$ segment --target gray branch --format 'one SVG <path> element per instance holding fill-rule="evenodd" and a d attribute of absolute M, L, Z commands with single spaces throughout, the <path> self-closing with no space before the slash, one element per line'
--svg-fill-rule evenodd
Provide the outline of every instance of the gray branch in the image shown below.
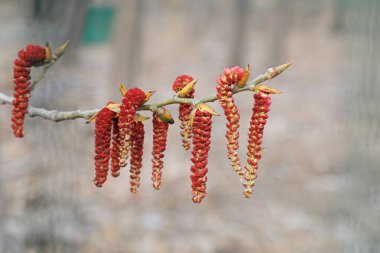
<path fill-rule="evenodd" d="M 28 106 L 28 115 L 31 117 L 39 117 L 56 122 L 67 120 L 72 120 L 80 118 L 88 119 L 92 116 L 99 111 L 99 109 L 87 110 L 82 111 L 82 110 L 69 111 L 47 110 L 43 108 L 37 108 L 32 106 Z M 0 93 L 0 103 L 3 104 L 8 104 L 12 105 L 13 103 L 13 97 Z"/>
<path fill-rule="evenodd" d="M 51 110 L 47 110 L 43 108 L 37 108 L 32 106 L 28 106 L 28 115 L 31 117 L 39 117 L 56 122 L 78 119 L 78 118 L 89 119 L 101 109 L 84 110 L 66 111 Z M 218 97 L 214 96 L 210 96 L 199 99 L 182 98 L 175 96 L 162 102 L 157 103 L 153 104 L 147 104 L 140 106 L 139 111 L 147 110 L 151 111 L 155 111 L 157 108 L 172 104 L 192 104 L 207 103 L 216 101 Z M 245 86 L 241 87 L 236 87 L 231 91 L 234 93 L 239 93 L 245 91 L 252 91 L 257 85 L 278 75 L 290 66 L 292 64 L 285 64 L 273 68 L 269 68 L 266 73 L 259 76 Z M 13 97 L 0 93 L 0 103 L 13 105 Z"/>

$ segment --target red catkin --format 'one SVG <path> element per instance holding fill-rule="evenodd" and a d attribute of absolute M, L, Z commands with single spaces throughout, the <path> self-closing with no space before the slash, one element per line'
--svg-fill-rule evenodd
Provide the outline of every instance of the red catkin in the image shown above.
<path fill-rule="evenodd" d="M 127 164 L 128 155 L 130 146 L 131 130 L 132 125 L 135 121 L 134 120 L 135 115 L 138 108 L 143 102 L 145 98 L 145 93 L 141 89 L 137 88 L 132 88 L 127 91 L 124 95 L 120 109 L 118 127 L 119 125 L 119 133 L 121 141 L 120 148 L 121 146 L 120 157 L 120 166 L 124 168 Z"/>
<path fill-rule="evenodd" d="M 179 119 L 181 123 L 180 127 L 181 131 L 180 132 L 182 139 L 182 145 L 185 150 L 189 149 L 191 145 L 191 141 L 190 143 L 192 133 L 190 123 L 190 115 L 192 110 L 192 106 L 187 104 L 180 104 L 179 107 Z M 177 77 L 173 83 L 172 87 L 173 91 L 178 92 L 182 90 L 187 84 L 194 80 L 193 77 L 186 75 L 182 75 Z M 186 94 L 186 98 L 194 98 L 194 90 L 192 90 L 187 96 Z"/>
<path fill-rule="evenodd" d="M 193 144 L 192 156 L 191 160 L 193 164 L 191 167 L 191 174 L 190 178 L 192 183 L 192 199 L 194 203 L 200 203 L 206 195 L 206 187 L 207 177 L 206 175 L 208 171 L 207 167 L 208 159 L 208 154 L 210 147 L 211 142 L 210 140 L 211 136 L 212 122 L 212 115 L 205 111 L 197 110 L 195 114 L 192 128 L 193 136 L 192 140 Z"/>
<path fill-rule="evenodd" d="M 120 160 L 121 144 L 121 140 L 119 130 L 118 122 L 119 122 L 118 118 L 114 118 L 113 120 L 112 133 L 112 146 L 110 155 L 111 157 L 111 175 L 114 177 L 118 177 L 120 174 Z"/>
<path fill-rule="evenodd" d="M 157 114 L 154 114 L 152 119 L 153 125 L 153 146 L 152 157 L 153 155 L 152 162 L 153 165 L 152 170 L 152 177 L 153 185 L 154 189 L 159 190 L 161 186 L 162 170 L 164 162 L 163 160 L 164 156 L 164 152 L 166 149 L 167 136 L 169 124 L 163 121 L 159 118 Z"/>
<path fill-rule="evenodd" d="M 268 93 L 261 91 L 254 94 L 254 103 L 253 112 L 251 118 L 248 136 L 247 155 L 247 165 L 245 166 L 244 183 L 245 188 L 243 193 L 244 197 L 249 198 L 252 194 L 255 183 L 255 179 L 257 178 L 258 163 L 261 158 L 262 143 L 263 133 L 271 103 L 271 99 Z"/>
<path fill-rule="evenodd" d="M 25 50 L 23 49 L 18 52 L 18 58 L 14 62 L 14 95 L 12 117 L 12 126 L 13 132 L 16 137 L 23 137 L 24 133 L 23 128 L 25 116 L 29 102 L 30 94 L 31 91 L 30 86 L 31 85 L 30 78 L 30 67 L 36 67 L 40 66 L 44 64 L 46 59 L 46 48 L 36 45 L 28 45 Z"/>
<path fill-rule="evenodd" d="M 132 193 L 136 193 L 138 188 L 140 184 L 140 176 L 142 165 L 143 148 L 145 131 L 144 130 L 144 125 L 142 122 L 138 121 L 139 122 L 134 122 L 132 126 L 131 145 L 130 175 L 130 190 Z"/>
<path fill-rule="evenodd" d="M 240 176 L 244 175 L 241 165 L 239 157 L 237 151 L 239 147 L 238 138 L 239 140 L 239 134 L 238 130 L 240 126 L 239 122 L 240 116 L 238 109 L 234 101 L 233 96 L 232 89 L 243 77 L 245 72 L 243 68 L 237 66 L 233 68 L 225 68 L 223 75 L 219 76 L 217 80 L 217 96 L 221 106 L 223 108 L 227 121 L 227 129 L 226 133 L 227 145 L 227 155 L 230 161 L 231 165 L 234 169 Z"/>
<path fill-rule="evenodd" d="M 94 182 L 97 187 L 102 187 L 107 178 L 109 167 L 110 153 L 111 137 L 111 133 L 113 122 L 113 118 L 115 115 L 115 113 L 106 107 L 103 107 L 97 115 L 95 123 L 95 177 Z"/>

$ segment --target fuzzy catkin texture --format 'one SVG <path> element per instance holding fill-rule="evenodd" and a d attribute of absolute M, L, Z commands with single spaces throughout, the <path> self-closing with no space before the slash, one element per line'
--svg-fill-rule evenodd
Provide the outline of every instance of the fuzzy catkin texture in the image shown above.
<path fill-rule="evenodd" d="M 191 140 L 192 133 L 190 123 L 190 115 L 192 110 L 192 106 L 187 104 L 180 104 L 179 107 L 179 119 L 181 124 L 180 127 L 180 132 L 182 139 L 182 145 L 185 150 L 187 150 L 190 148 L 191 144 L 190 140 Z M 177 77 L 173 83 L 172 87 L 173 91 L 178 92 L 182 90 L 187 84 L 194 80 L 193 77 L 186 75 L 182 75 Z M 194 98 L 194 90 L 192 90 L 187 96 L 186 94 L 186 98 Z"/>
<path fill-rule="evenodd" d="M 121 145 L 121 141 L 118 123 L 118 118 L 113 118 L 112 135 L 112 146 L 110 155 L 111 157 L 111 175 L 114 177 L 118 177 L 120 174 L 120 159 Z"/>
<path fill-rule="evenodd" d="M 258 163 L 261 158 L 261 156 L 263 133 L 271 103 L 271 99 L 269 94 L 260 91 L 254 95 L 254 103 L 253 112 L 251 118 L 248 136 L 247 155 L 247 164 L 245 168 L 244 180 L 245 179 L 244 185 L 245 189 L 243 193 L 244 197 L 249 198 L 252 194 L 255 183 L 255 179 L 257 178 Z"/>
<path fill-rule="evenodd" d="M 241 80 L 244 75 L 245 71 L 241 67 L 237 66 L 233 68 L 225 68 L 223 74 L 217 78 L 217 96 L 221 106 L 223 108 L 227 121 L 227 130 L 225 135 L 227 140 L 227 155 L 234 170 L 241 176 L 244 174 L 241 165 L 240 159 L 238 155 L 237 151 L 239 147 L 238 138 L 239 140 L 239 134 L 238 130 L 240 126 L 239 122 L 240 116 L 238 109 L 233 98 L 232 88 Z"/>
<path fill-rule="evenodd" d="M 144 130 L 144 126 L 142 122 L 136 122 L 132 125 L 131 146 L 130 175 L 130 190 L 132 193 L 136 193 L 138 188 L 140 185 L 140 176 L 142 165 L 143 148 L 145 131 Z"/>
<path fill-rule="evenodd" d="M 153 155 L 152 162 L 153 166 L 152 167 L 152 177 L 153 185 L 154 189 L 159 190 L 161 186 L 162 178 L 162 172 L 164 161 L 163 162 L 164 156 L 164 151 L 166 150 L 167 136 L 169 124 L 163 121 L 155 114 L 153 116 L 153 146 L 152 157 Z"/>
<path fill-rule="evenodd" d="M 25 50 L 23 49 L 18 52 L 18 58 L 14 62 L 14 95 L 12 117 L 12 126 L 13 132 L 16 137 L 23 137 L 24 133 L 23 128 L 25 116 L 29 102 L 30 94 L 31 91 L 30 86 L 31 85 L 30 78 L 30 67 L 34 66 L 35 67 L 43 65 L 46 59 L 46 48 L 36 45 L 28 45 Z"/>
<path fill-rule="evenodd" d="M 110 154 L 111 138 L 111 133 L 113 122 L 113 118 L 115 115 L 115 113 L 106 107 L 102 108 L 97 115 L 95 123 L 95 177 L 94 182 L 97 187 L 102 187 L 107 178 L 109 167 Z"/>
<path fill-rule="evenodd" d="M 207 167 L 208 159 L 208 155 L 210 148 L 211 141 L 210 140 L 211 136 L 212 122 L 212 115 L 208 112 L 197 110 L 194 117 L 193 126 L 193 145 L 192 156 L 191 160 L 193 164 L 191 167 L 191 174 L 190 178 L 192 183 L 192 199 L 194 203 L 200 203 L 206 195 L 206 187 L 207 177 L 206 175 L 208 171 Z"/>
<path fill-rule="evenodd" d="M 127 164 L 128 155 L 130 146 L 131 130 L 132 125 L 135 121 L 134 120 L 135 115 L 138 108 L 143 102 L 145 98 L 145 93 L 141 89 L 137 88 L 133 88 L 128 90 L 125 94 L 120 108 L 119 119 L 119 132 L 121 141 L 120 164 L 121 167 L 125 167 Z"/>

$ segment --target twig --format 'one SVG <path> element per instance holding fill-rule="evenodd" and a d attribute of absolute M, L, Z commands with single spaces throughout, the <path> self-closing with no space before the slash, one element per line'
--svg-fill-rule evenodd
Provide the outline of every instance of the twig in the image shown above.
<path fill-rule="evenodd" d="M 52 60 L 51 62 L 43 66 L 43 68 L 41 72 L 36 79 L 33 80 L 30 86 L 31 92 L 35 87 L 45 76 L 47 72 L 50 68 L 52 66 L 53 66 L 56 61 L 57 60 Z"/>
<path fill-rule="evenodd" d="M 72 120 L 80 118 L 89 119 L 101 109 L 84 110 L 66 111 L 51 110 L 47 110 L 43 108 L 37 108 L 32 106 L 28 106 L 28 115 L 31 117 L 39 117 L 56 122 L 68 120 Z M 155 104 L 147 104 L 140 106 L 139 111 L 147 110 L 152 111 L 164 106 L 174 104 L 191 104 L 208 103 L 216 101 L 217 97 L 215 95 L 202 98 L 197 100 L 195 99 L 174 97 Z M 235 87 L 232 92 L 235 94 L 245 91 L 253 91 L 256 85 L 257 85 L 278 75 L 286 69 L 292 64 L 288 63 L 273 68 L 269 68 L 265 73 L 259 76 L 245 86 L 243 87 Z M 0 93 L 0 104 L 11 104 L 12 106 L 13 97 Z M 47 70 L 51 65 L 45 70 L 45 68 L 41 74 L 46 73 Z M 36 80 L 37 84 L 43 77 L 43 75 L 41 79 L 37 78 Z"/>
<path fill-rule="evenodd" d="M 42 70 L 41 72 L 36 79 L 33 80 L 30 86 L 31 91 L 33 91 L 33 90 L 38 83 L 44 78 L 47 72 L 58 60 L 64 53 L 69 45 L 70 41 L 69 40 L 67 41 L 57 49 L 57 52 L 53 55 L 51 55 L 52 54 L 52 50 L 48 42 L 47 41 L 46 46 L 48 49 L 49 54 L 50 52 L 50 62 L 44 65 Z"/>

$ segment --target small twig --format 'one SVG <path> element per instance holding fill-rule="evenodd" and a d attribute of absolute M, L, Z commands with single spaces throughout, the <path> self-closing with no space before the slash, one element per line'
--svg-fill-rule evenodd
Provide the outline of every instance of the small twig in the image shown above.
<path fill-rule="evenodd" d="M 43 66 L 43 68 L 41 72 L 36 79 L 33 80 L 30 86 L 31 92 L 35 87 L 45 76 L 47 72 L 50 68 L 52 66 L 53 66 L 56 61 L 54 60 L 51 61 L 51 62 Z"/>
<path fill-rule="evenodd" d="M 65 111 L 51 110 L 47 110 L 43 108 L 39 108 L 28 106 L 28 115 L 31 117 L 39 117 L 56 122 L 67 120 L 72 120 L 80 118 L 89 119 L 101 109 Z M 176 104 L 192 104 L 208 103 L 216 101 L 217 97 L 214 95 L 195 100 L 191 98 L 180 98 L 176 96 L 161 102 L 153 104 L 147 104 L 140 106 L 139 111 L 149 110 L 153 112 L 159 108 L 167 105 Z M 231 91 L 235 94 L 245 91 L 250 91 L 254 90 L 255 86 L 278 75 L 286 69 L 292 64 L 290 63 L 268 69 L 267 72 L 259 76 L 245 86 L 243 87 L 236 87 Z M 13 97 L 0 93 L 0 104 L 11 104 L 12 106 Z M 36 80 L 37 82 L 43 78 L 43 75 L 42 78 L 37 78 Z M 43 70 L 42 74 L 47 72 Z M 51 65 L 47 65 L 49 69 Z"/>
<path fill-rule="evenodd" d="M 70 41 L 68 40 L 57 49 L 57 52 L 53 55 L 51 55 L 52 51 L 50 46 L 49 43 L 46 43 L 46 48 L 47 46 L 49 53 L 50 51 L 51 60 L 43 66 L 43 68 L 41 72 L 36 79 L 33 80 L 30 86 L 31 91 L 33 91 L 33 90 L 38 83 L 44 78 L 47 72 L 58 60 L 65 52 L 68 46 Z"/>

